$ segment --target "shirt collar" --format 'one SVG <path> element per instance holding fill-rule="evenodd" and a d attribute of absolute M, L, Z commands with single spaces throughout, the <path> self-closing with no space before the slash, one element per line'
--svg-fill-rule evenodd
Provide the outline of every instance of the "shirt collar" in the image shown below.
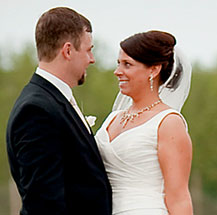
<path fill-rule="evenodd" d="M 76 104 L 76 101 L 72 93 L 72 91 L 70 87 L 64 82 L 52 74 L 38 67 L 37 68 L 35 73 L 38 75 L 39 75 L 48 81 L 52 84 L 65 96 L 68 101 L 71 101 Z"/>

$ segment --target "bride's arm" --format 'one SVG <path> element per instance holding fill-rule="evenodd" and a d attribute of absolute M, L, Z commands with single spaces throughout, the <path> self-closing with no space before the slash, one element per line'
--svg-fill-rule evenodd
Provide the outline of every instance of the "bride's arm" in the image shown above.
<path fill-rule="evenodd" d="M 192 154 L 192 147 L 191 140 L 185 128 L 185 126 L 181 117 L 175 114 L 169 114 L 163 121 L 159 127 L 158 134 L 158 156 L 164 179 L 165 185 L 165 201 L 170 215 L 192 215 L 193 213 L 191 197 L 189 191 L 188 185 L 191 166 Z"/>

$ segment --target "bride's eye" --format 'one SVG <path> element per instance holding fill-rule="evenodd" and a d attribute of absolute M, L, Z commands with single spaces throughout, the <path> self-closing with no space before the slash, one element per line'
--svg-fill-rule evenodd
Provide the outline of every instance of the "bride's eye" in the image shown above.
<path fill-rule="evenodd" d="M 128 68 L 132 65 L 128 62 L 125 62 L 124 64 L 126 68 Z"/>
<path fill-rule="evenodd" d="M 121 66 L 120 65 L 120 61 L 118 59 L 117 61 L 117 67 Z"/>

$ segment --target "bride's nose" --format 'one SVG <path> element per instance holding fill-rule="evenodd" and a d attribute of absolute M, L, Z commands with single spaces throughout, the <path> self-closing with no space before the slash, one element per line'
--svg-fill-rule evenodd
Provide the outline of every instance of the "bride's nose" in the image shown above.
<path fill-rule="evenodd" d="M 122 69 L 118 66 L 114 72 L 114 75 L 119 76 L 123 74 L 123 73 Z"/>

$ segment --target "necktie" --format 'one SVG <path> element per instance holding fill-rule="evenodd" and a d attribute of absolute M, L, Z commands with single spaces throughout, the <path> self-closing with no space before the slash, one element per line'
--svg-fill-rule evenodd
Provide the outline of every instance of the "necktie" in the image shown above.
<path fill-rule="evenodd" d="M 90 133 L 91 133 L 90 128 L 87 122 L 84 117 L 84 116 L 81 111 L 76 102 L 72 97 L 70 100 L 70 102 L 71 104 L 78 114 L 81 119 L 85 125 L 87 129 L 89 132 Z"/>

